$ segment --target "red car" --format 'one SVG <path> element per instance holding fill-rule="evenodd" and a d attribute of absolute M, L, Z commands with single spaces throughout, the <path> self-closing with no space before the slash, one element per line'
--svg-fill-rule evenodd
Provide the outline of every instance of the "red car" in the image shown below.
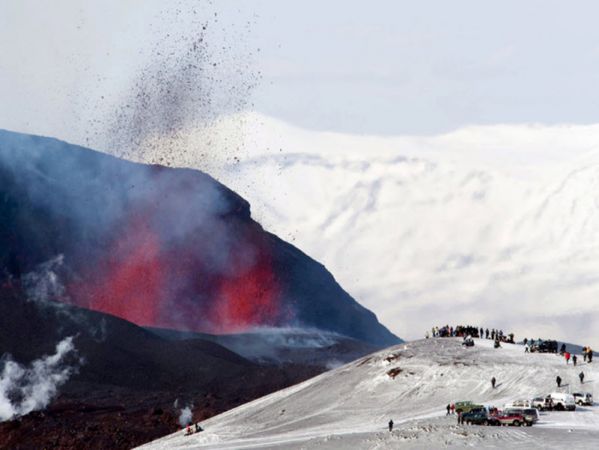
<path fill-rule="evenodd" d="M 525 424 L 525 418 L 520 414 L 516 414 L 500 412 L 493 417 L 498 421 L 500 425 L 507 426 L 521 426 Z"/>

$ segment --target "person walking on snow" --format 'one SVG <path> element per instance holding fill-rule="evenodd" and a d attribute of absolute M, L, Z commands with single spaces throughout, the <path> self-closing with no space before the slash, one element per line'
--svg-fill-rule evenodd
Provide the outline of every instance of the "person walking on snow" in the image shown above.
<path fill-rule="evenodd" d="M 581 371 L 579 375 L 579 378 L 582 385 L 584 382 L 584 373 Z"/>
<path fill-rule="evenodd" d="M 455 404 L 452 403 L 451 406 L 451 414 L 455 414 Z"/>
<path fill-rule="evenodd" d="M 450 415 L 451 407 L 451 406 L 449 403 L 446 408 L 447 412 L 446 416 L 447 415 Z"/>
<path fill-rule="evenodd" d="M 562 387 L 561 386 L 561 382 L 562 380 L 560 376 L 558 375 L 556 378 L 556 383 L 558 388 Z"/>
<path fill-rule="evenodd" d="M 564 357 L 565 355 L 566 363 L 569 364 L 569 362 L 571 355 L 569 352 L 565 352 Z"/>
<path fill-rule="evenodd" d="M 491 381 L 492 387 L 494 390 L 496 383 L 496 378 L 494 377 L 492 377 Z"/>
<path fill-rule="evenodd" d="M 458 425 L 463 424 L 463 419 L 462 412 L 460 411 L 457 416 L 457 421 Z"/>
<path fill-rule="evenodd" d="M 389 433 L 390 432 L 392 432 L 394 423 L 392 419 L 388 422 Z"/>
<path fill-rule="evenodd" d="M 572 355 L 572 357 L 573 365 L 576 366 L 577 364 L 577 357 L 576 355 Z"/>

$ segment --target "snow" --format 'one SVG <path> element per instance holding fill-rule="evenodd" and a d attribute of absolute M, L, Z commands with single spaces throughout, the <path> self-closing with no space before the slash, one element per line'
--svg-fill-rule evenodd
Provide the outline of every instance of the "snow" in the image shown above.
<path fill-rule="evenodd" d="M 459 338 L 437 338 L 410 342 L 386 349 L 294 386 L 246 404 L 202 422 L 205 432 L 187 436 L 181 431 L 143 446 L 144 449 L 198 448 L 217 449 L 281 448 L 358 449 L 411 448 L 457 448 L 467 446 L 482 448 L 591 448 L 599 438 L 599 405 L 578 408 L 575 412 L 543 412 L 539 424 L 529 428 L 492 427 L 457 425 L 455 416 L 445 417 L 445 406 L 452 401 L 469 400 L 499 407 L 512 400 L 532 397 L 556 391 L 555 377 L 559 374 L 563 380 L 562 392 L 575 392 L 581 388 L 577 375 L 582 369 L 587 380 L 581 390 L 596 393 L 599 380 L 599 370 L 592 364 L 567 365 L 560 356 L 545 354 L 525 354 L 523 346 L 506 344 L 500 349 L 492 349 L 492 341 L 476 339 L 474 348 L 462 348 Z M 388 370 L 398 367 L 403 371 L 393 379 L 387 375 Z M 390 418 L 396 423 L 392 434 L 385 429 Z M 497 377 L 497 387 L 493 390 L 489 379 Z"/>

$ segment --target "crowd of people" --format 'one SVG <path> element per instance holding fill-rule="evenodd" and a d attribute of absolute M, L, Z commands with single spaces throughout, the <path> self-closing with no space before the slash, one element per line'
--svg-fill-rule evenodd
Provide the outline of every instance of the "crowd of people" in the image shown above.
<path fill-rule="evenodd" d="M 514 343 L 514 333 L 505 334 L 502 330 L 494 328 L 490 330 L 487 328 L 479 327 L 468 325 L 458 325 L 454 327 L 449 325 L 446 325 L 441 327 L 436 326 L 432 327 L 430 336 L 428 330 L 426 333 L 426 338 L 433 337 L 465 337 L 469 336 L 473 338 L 489 339 L 501 342 Z"/>

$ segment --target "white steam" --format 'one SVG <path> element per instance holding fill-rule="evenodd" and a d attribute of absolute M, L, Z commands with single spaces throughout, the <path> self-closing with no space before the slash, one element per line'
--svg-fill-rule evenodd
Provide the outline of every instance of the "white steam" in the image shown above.
<path fill-rule="evenodd" d="M 180 409 L 179 419 L 179 423 L 181 427 L 185 427 L 190 424 L 191 424 L 192 420 L 192 412 L 191 408 L 193 407 L 193 403 L 192 405 L 188 405 L 183 408 Z M 179 401 L 177 398 L 172 406 L 176 409 L 179 409 Z"/>
<path fill-rule="evenodd" d="M 57 344 L 54 355 L 45 356 L 32 362 L 30 366 L 26 367 L 12 360 L 9 356 L 3 357 L 3 365 L 0 375 L 0 422 L 27 414 L 36 410 L 44 409 L 56 395 L 59 387 L 63 385 L 73 373 L 77 372 L 77 367 L 68 365 L 65 361 L 68 356 L 76 353 L 72 337 L 67 337 Z"/>
<path fill-rule="evenodd" d="M 61 254 L 39 265 L 35 271 L 29 272 L 22 276 L 22 282 L 28 299 L 38 302 L 46 302 L 50 300 L 63 300 L 66 296 L 66 289 L 60 279 L 59 273 L 64 265 L 64 255 Z"/>
<path fill-rule="evenodd" d="M 192 412 L 190 406 L 186 406 L 186 407 L 181 409 L 180 411 L 179 420 L 179 424 L 183 427 L 187 426 L 188 425 L 192 422 Z"/>

